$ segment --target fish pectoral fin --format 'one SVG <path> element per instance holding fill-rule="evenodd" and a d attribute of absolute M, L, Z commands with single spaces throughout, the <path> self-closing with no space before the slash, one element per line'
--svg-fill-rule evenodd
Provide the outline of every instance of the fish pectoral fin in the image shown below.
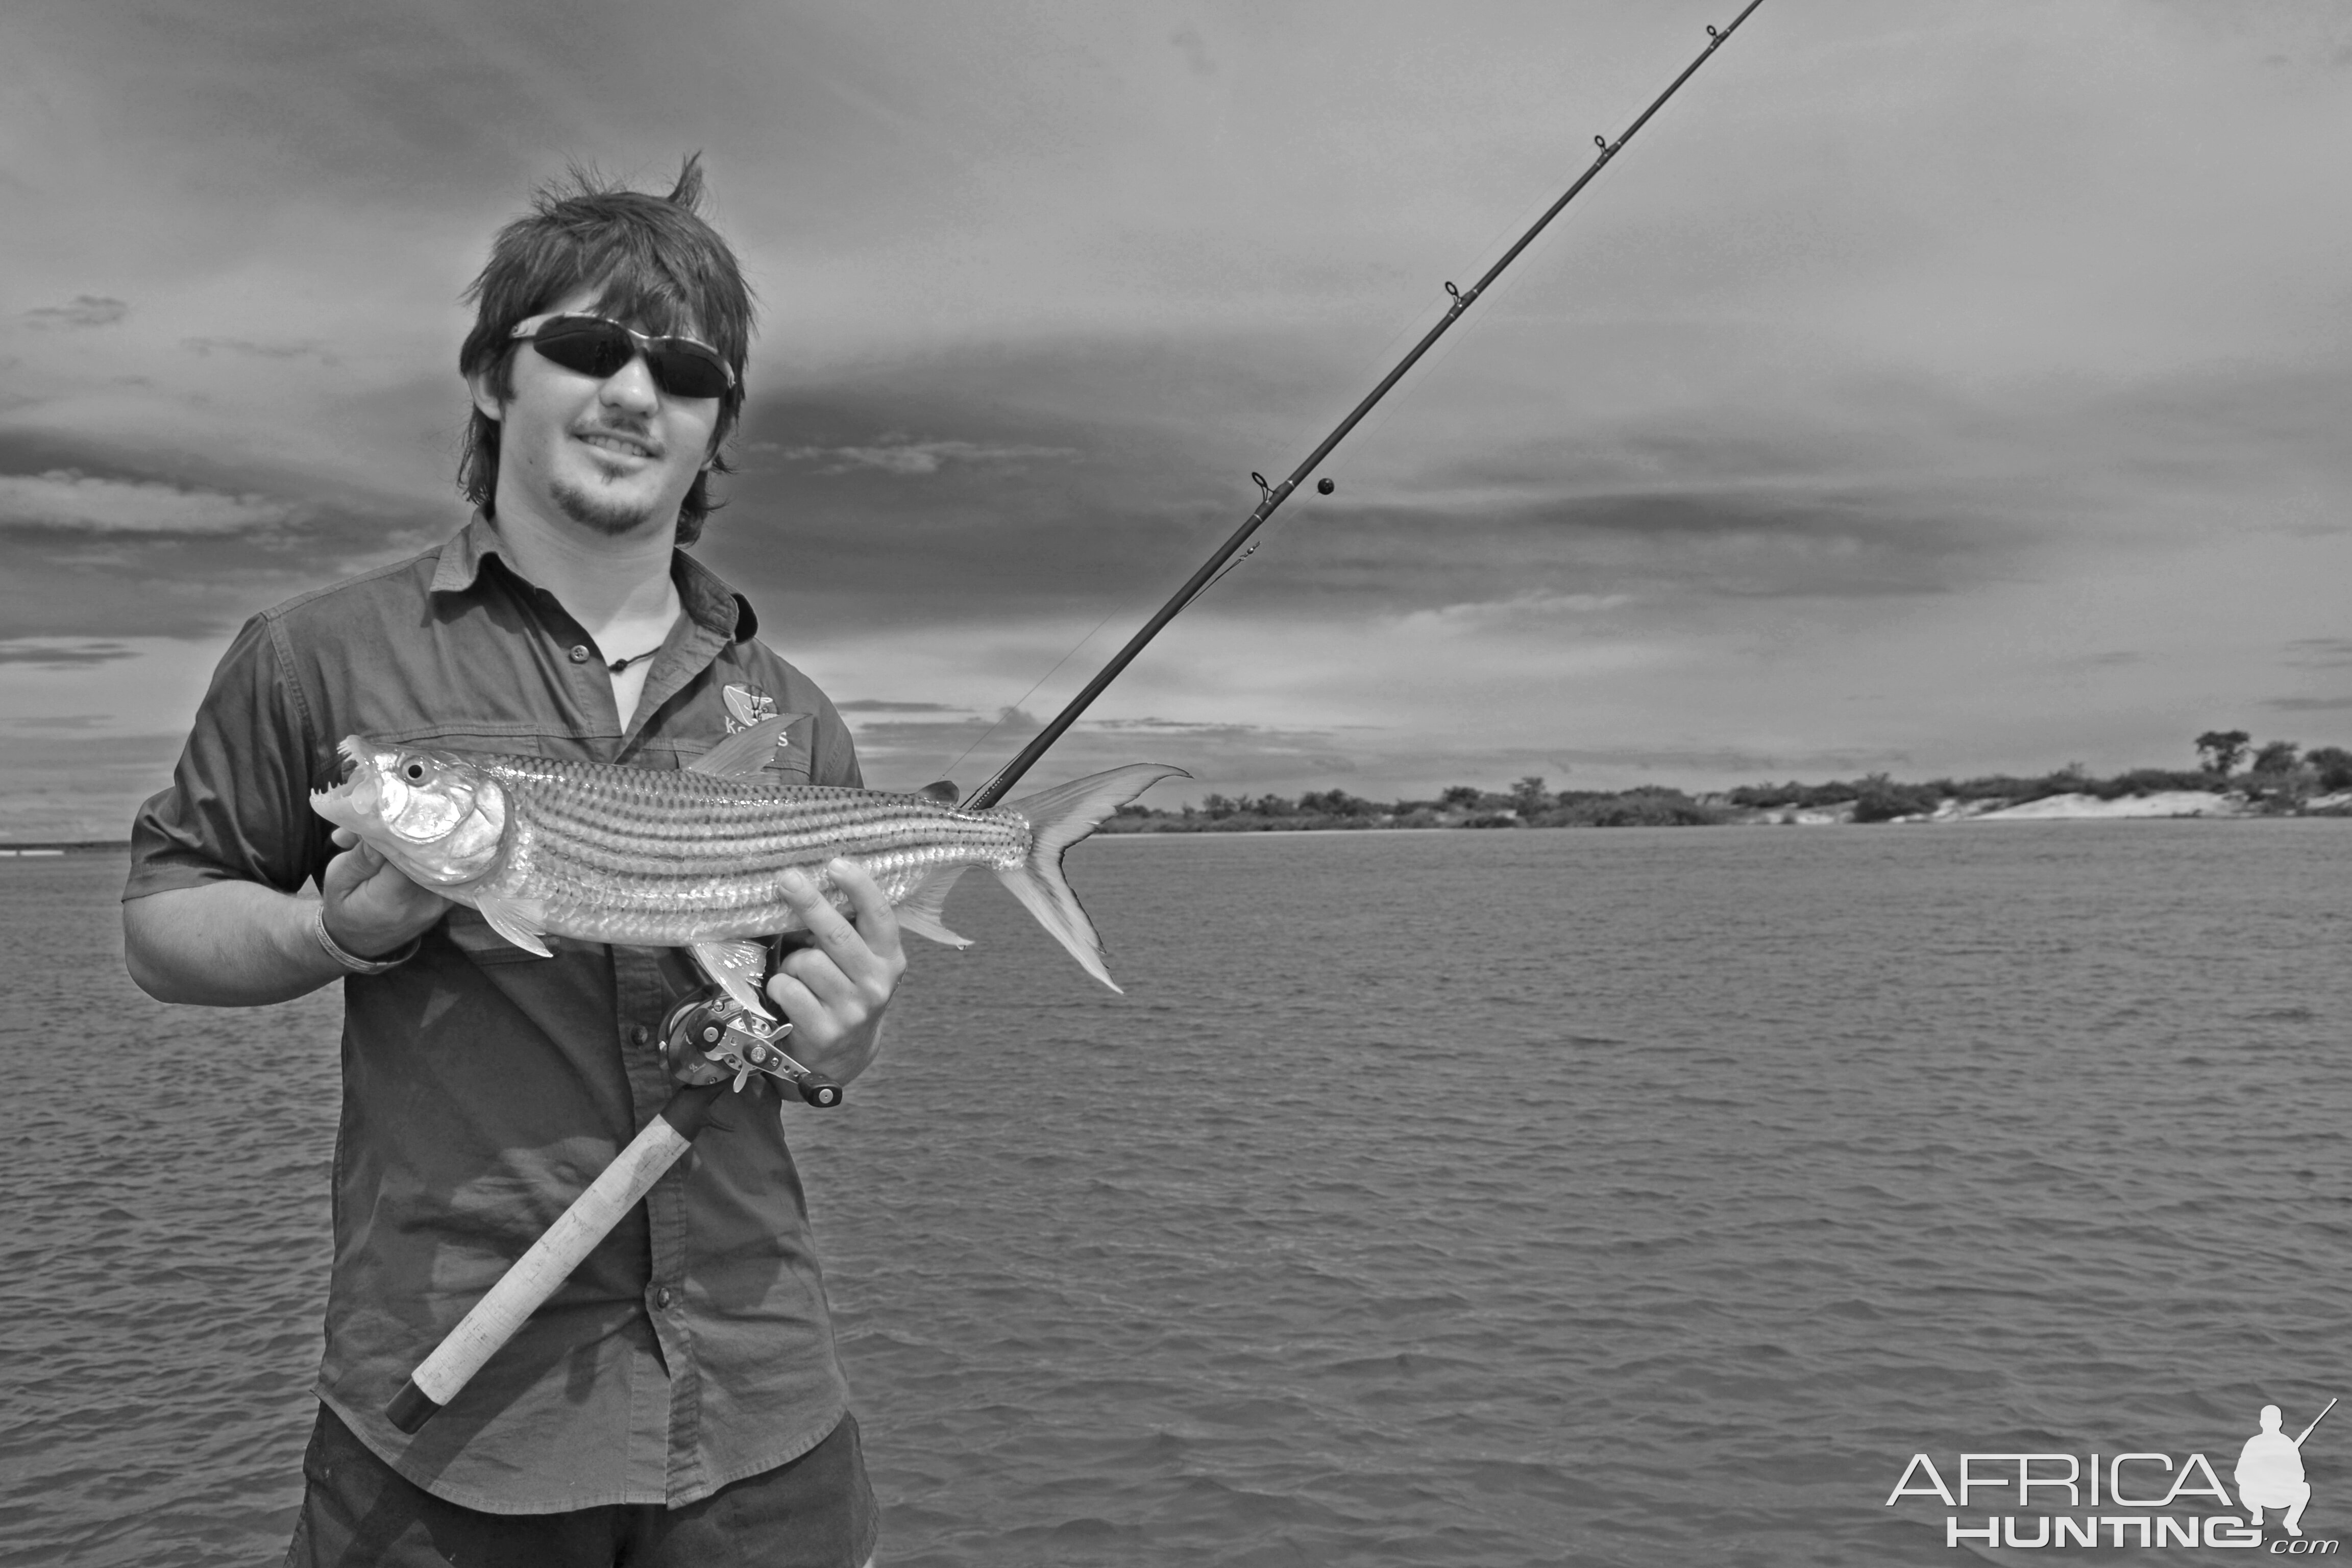
<path fill-rule="evenodd" d="M 953 805 L 961 800 L 961 792 L 951 781 L 940 780 L 924 786 L 917 793 L 942 804 Z"/>
<path fill-rule="evenodd" d="M 773 1015 L 758 990 L 758 984 L 766 968 L 767 952 L 763 944 L 751 938 L 692 942 L 688 948 L 706 975 L 732 999 L 757 1016 L 772 1020 Z"/>
<path fill-rule="evenodd" d="M 545 909 L 541 900 L 483 895 L 476 899 L 475 907 L 485 921 L 509 943 L 541 957 L 554 956 L 541 939 L 545 932 Z"/>
<path fill-rule="evenodd" d="M 765 768 L 779 745 L 783 744 L 789 725 L 809 716 L 798 713 L 779 714 L 727 738 L 704 754 L 685 765 L 685 770 L 724 778 L 740 778 L 754 775 Z"/>
<path fill-rule="evenodd" d="M 971 945 L 971 940 L 950 930 L 943 923 L 944 904 L 950 889 L 969 866 L 951 866 L 933 871 L 893 909 L 898 927 L 931 941 L 961 949 Z"/>

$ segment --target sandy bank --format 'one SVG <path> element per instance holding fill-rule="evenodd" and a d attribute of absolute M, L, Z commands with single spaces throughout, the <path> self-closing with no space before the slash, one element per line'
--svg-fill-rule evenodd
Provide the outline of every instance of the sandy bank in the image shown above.
<path fill-rule="evenodd" d="M 2084 820 L 2134 818 L 2235 817 L 2254 814 L 2242 797 L 2213 792 L 2183 790 L 2106 799 L 2085 794 L 2052 795 L 1982 813 L 1972 819 L 1982 821 Z"/>

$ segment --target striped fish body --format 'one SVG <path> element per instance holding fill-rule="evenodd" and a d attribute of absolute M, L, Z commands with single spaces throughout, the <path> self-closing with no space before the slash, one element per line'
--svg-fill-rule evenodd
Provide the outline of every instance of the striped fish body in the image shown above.
<path fill-rule="evenodd" d="M 1095 977 L 1110 985 L 1098 936 L 1061 871 L 1063 854 L 1151 784 L 1181 772 L 1161 764 L 1133 764 L 1069 783 L 994 809 L 965 810 L 935 794 L 905 794 L 775 783 L 760 770 L 784 722 L 775 719 L 725 743 L 690 770 L 671 771 L 535 757 L 464 753 L 347 738 L 341 746 L 351 770 L 343 783 L 311 796 L 317 813 L 352 832 L 419 885 L 475 909 L 510 942 L 543 953 L 545 935 L 632 945 L 693 946 L 784 932 L 803 923 L 782 893 L 785 872 L 802 870 L 839 907 L 848 902 L 825 869 L 836 857 L 853 860 L 875 879 L 908 931 L 962 946 L 940 916 L 953 880 L 972 867 L 986 867 Z"/>
<path fill-rule="evenodd" d="M 1008 808 L 966 811 L 929 795 L 711 777 L 698 773 L 528 758 L 478 758 L 481 770 L 505 795 L 509 825 L 503 864 L 478 884 L 479 895 L 538 902 L 548 932 L 581 940 L 636 945 L 673 945 L 776 933 L 801 924 L 780 889 L 782 873 L 797 868 L 842 904 L 824 867 L 838 856 L 860 864 L 896 906 L 940 871 L 984 866 L 1002 872 L 1021 866 L 1034 842 L 1028 820 Z M 447 896 L 470 903 L 465 889 Z"/>

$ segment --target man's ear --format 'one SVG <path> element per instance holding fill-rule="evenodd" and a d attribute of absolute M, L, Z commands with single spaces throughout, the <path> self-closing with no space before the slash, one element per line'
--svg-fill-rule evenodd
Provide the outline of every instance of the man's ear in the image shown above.
<path fill-rule="evenodd" d="M 484 370 L 467 378 L 468 387 L 477 409 L 493 422 L 502 421 L 503 404 L 494 394 L 490 385 L 491 371 Z"/>

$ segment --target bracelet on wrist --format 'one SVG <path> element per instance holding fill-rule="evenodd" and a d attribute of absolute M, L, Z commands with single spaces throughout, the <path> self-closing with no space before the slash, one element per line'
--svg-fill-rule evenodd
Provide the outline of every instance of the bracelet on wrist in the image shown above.
<path fill-rule="evenodd" d="M 380 960 L 372 960 L 352 953 L 337 943 L 326 929 L 322 903 L 313 907 L 310 922 L 311 931 L 320 948 L 344 970 L 351 973 L 367 975 L 383 973 L 414 958 L 421 947 L 421 937 L 415 938 L 396 952 Z"/>

